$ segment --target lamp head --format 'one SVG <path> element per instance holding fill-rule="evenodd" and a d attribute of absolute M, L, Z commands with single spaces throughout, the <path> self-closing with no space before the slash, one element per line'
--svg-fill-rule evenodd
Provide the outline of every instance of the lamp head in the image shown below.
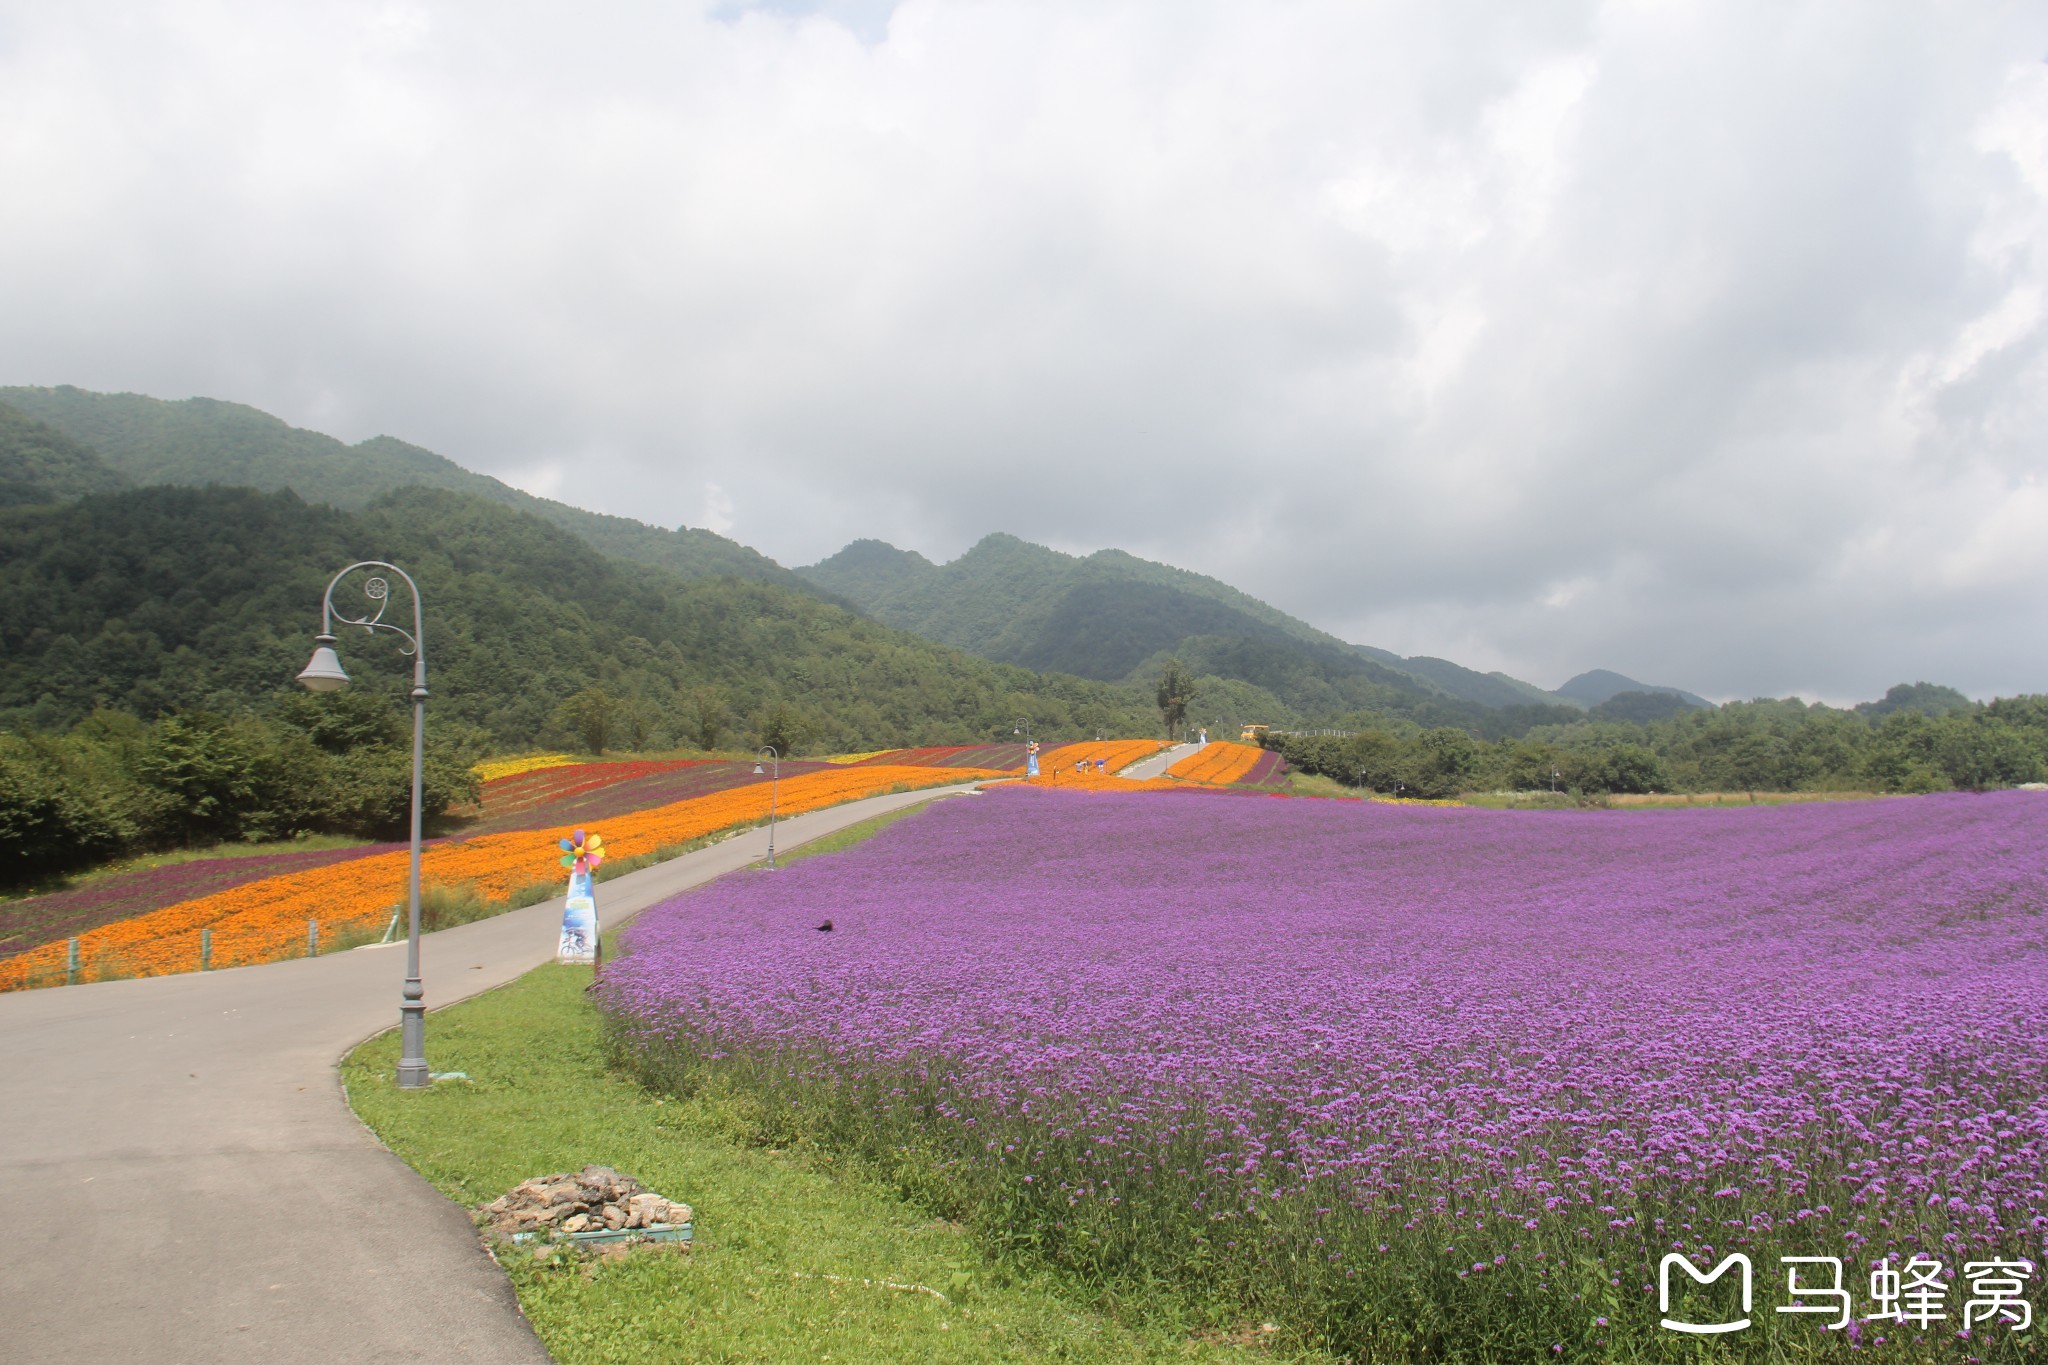
<path fill-rule="evenodd" d="M 316 637 L 317 646 L 308 665 L 297 677 L 297 681 L 310 690 L 317 692 L 331 692 L 344 687 L 350 680 L 342 666 L 334 647 L 335 637 L 324 634 Z"/>
<path fill-rule="evenodd" d="M 764 770 L 760 762 L 757 760 L 756 766 L 753 770 L 754 775 L 763 775 Z"/>

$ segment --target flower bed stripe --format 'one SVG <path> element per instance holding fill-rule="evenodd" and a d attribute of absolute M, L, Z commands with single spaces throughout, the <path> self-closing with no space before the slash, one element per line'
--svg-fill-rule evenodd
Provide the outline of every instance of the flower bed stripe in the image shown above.
<path fill-rule="evenodd" d="M 1025 745 L 1020 741 L 1012 743 L 968 746 L 934 746 L 886 751 L 876 756 L 859 760 L 850 766 L 911 766 L 962 767 L 1003 771 L 1021 770 L 1025 763 Z"/>
<path fill-rule="evenodd" d="M 486 761 L 474 765 L 472 770 L 481 782 L 488 783 L 532 771 L 570 764 L 576 761 L 568 754 L 552 753 L 524 757 Z"/>
<path fill-rule="evenodd" d="M 1202 750 L 1174 764 L 1167 775 L 1183 780 L 1213 784 L 1235 783 L 1248 777 L 1266 757 L 1278 758 L 1264 749 L 1235 742 L 1218 740 L 1211 742 Z"/>
<path fill-rule="evenodd" d="M 0 959 L 164 907 L 288 873 L 326 867 L 404 847 L 395 843 L 332 850 L 289 852 L 251 856 L 202 859 L 112 875 L 73 889 L 0 905 Z"/>

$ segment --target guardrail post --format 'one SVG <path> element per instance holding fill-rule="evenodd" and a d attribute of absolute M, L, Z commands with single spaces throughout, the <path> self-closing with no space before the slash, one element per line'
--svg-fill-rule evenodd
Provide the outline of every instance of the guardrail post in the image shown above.
<path fill-rule="evenodd" d="M 212 944 L 212 934 L 210 928 L 201 928 L 201 944 L 200 971 L 206 971 L 211 969 Z"/>
<path fill-rule="evenodd" d="M 319 956 L 319 932 L 317 919 L 308 918 L 308 942 L 307 957 L 315 957 Z"/>
<path fill-rule="evenodd" d="M 67 942 L 66 984 L 78 984 L 80 979 L 79 942 L 76 937 L 70 937 Z"/>

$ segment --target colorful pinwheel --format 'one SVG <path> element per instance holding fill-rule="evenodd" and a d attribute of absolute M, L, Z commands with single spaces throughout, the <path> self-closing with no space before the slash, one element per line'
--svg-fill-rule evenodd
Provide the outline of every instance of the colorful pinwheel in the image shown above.
<path fill-rule="evenodd" d="M 587 835 L 583 829 L 574 830 L 572 837 L 560 839 L 559 843 L 564 852 L 560 862 L 561 866 L 572 869 L 575 873 L 588 873 L 594 871 L 604 861 L 603 842 L 601 836 L 594 834 Z"/>

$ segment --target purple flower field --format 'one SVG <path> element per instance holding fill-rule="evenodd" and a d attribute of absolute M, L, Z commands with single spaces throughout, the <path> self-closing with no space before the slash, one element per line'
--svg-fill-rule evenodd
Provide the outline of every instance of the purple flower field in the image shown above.
<path fill-rule="evenodd" d="M 1323 802 L 1002 790 L 943 804 L 843 855 L 720 882 L 643 914 L 604 989 L 643 1073 L 658 1083 L 745 1085 L 807 1115 L 815 1133 L 887 1162 L 918 1150 L 938 1175 L 927 1193 L 988 1235 L 1107 1279 L 1148 1275 L 1228 1293 L 1341 1347 L 1437 1357 L 1462 1350 L 1648 1350 L 1656 1335 L 1655 1262 L 1674 1249 L 1702 1263 L 1739 1249 L 1756 1259 L 1764 1301 L 1782 1253 L 1840 1256 L 1858 1292 L 1873 1260 L 1923 1253 L 1949 1266 L 1998 1253 L 2035 1262 L 2028 1300 L 2041 1304 L 2048 1201 L 2048 797 L 2024 792 L 1734 810 L 1505 812 Z M 1765 1304 L 1754 1334 L 1782 1355 L 1877 1341 L 1885 1324 L 1835 1334 Z M 1998 1355 L 2035 1339 L 1981 1325 L 1956 1348 Z M 1931 1350 L 1933 1339 L 1894 1330 L 1892 1349 Z"/>

